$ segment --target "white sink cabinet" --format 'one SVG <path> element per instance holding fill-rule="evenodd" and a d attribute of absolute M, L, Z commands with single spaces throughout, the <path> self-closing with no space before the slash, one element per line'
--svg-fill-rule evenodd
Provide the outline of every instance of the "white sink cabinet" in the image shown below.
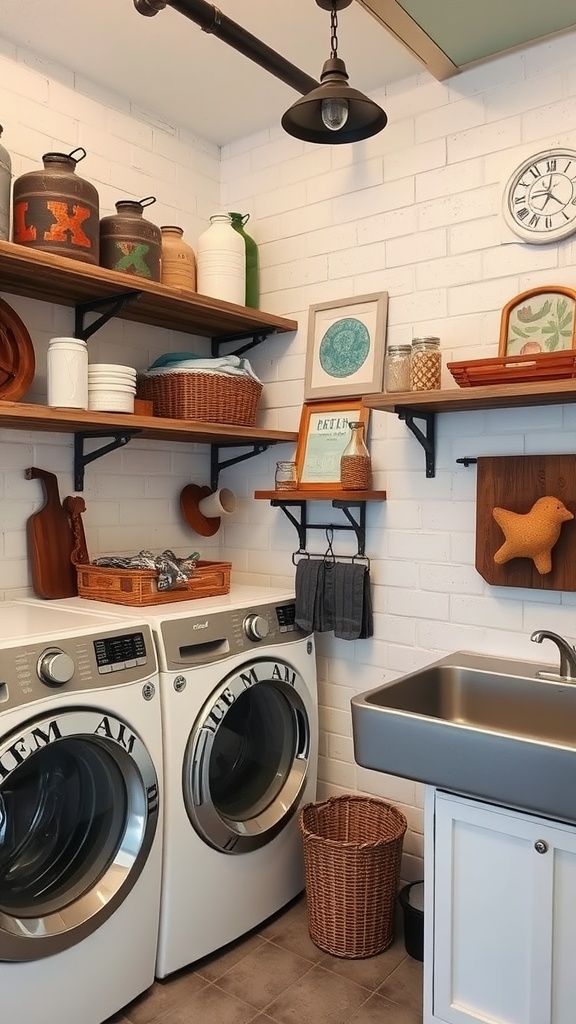
<path fill-rule="evenodd" d="M 576 827 L 426 787 L 424 1024 L 574 1024 L 576 1017 Z"/>

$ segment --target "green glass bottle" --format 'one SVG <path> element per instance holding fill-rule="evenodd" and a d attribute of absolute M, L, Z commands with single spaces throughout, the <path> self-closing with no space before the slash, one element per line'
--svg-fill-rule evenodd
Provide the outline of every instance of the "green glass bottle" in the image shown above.
<path fill-rule="evenodd" d="M 244 226 L 249 219 L 250 214 L 230 213 L 232 227 L 244 238 L 246 257 L 246 291 L 245 306 L 258 309 L 259 303 L 259 268 L 258 247 L 253 238 L 245 232 Z"/>

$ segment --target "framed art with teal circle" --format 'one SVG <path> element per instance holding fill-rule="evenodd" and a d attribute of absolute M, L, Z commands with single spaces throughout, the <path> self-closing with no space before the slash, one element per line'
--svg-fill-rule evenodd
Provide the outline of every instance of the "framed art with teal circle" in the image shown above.
<path fill-rule="evenodd" d="M 353 317 L 348 317 L 340 320 L 328 327 L 320 342 L 318 355 L 322 370 L 332 378 L 341 380 L 350 377 L 360 369 L 365 362 L 370 352 L 370 335 L 367 327 L 362 321 Z"/>
<path fill-rule="evenodd" d="M 384 292 L 311 305 L 309 315 L 304 397 L 306 401 L 324 398 L 348 398 L 380 392 L 383 386 L 383 376 L 388 294 Z"/>

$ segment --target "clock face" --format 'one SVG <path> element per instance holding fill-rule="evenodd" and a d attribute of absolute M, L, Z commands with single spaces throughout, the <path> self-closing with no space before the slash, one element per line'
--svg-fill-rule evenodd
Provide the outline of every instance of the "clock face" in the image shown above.
<path fill-rule="evenodd" d="M 576 231 L 576 151 L 557 149 L 537 153 L 520 165 L 514 172 L 507 183 L 504 195 L 503 212 L 507 225 L 523 240 L 533 243 L 544 243 L 558 241 Z"/>

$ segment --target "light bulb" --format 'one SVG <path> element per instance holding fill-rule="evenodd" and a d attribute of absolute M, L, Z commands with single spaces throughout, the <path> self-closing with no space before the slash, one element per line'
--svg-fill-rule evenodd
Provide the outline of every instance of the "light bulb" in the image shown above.
<path fill-rule="evenodd" d="M 337 131 L 343 128 L 347 121 L 349 110 L 349 105 L 347 99 L 337 98 L 322 99 L 321 106 L 321 115 L 324 125 L 330 130 Z"/>

